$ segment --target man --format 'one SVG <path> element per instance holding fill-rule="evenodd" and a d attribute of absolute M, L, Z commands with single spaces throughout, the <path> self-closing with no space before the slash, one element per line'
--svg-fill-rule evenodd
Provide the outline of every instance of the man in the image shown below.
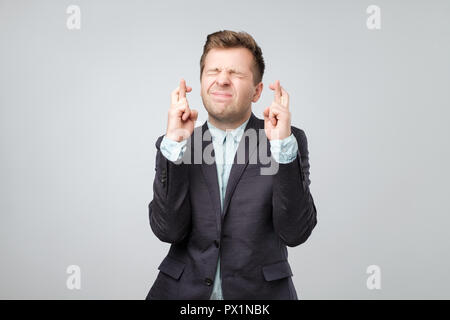
<path fill-rule="evenodd" d="M 306 242 L 316 224 L 316 209 L 309 188 L 309 167 L 307 140 L 304 131 L 291 125 L 288 94 L 278 81 L 268 87 L 274 92 L 274 102 L 263 111 L 264 120 L 256 118 L 250 106 L 259 100 L 263 87 L 264 62 L 260 48 L 249 34 L 224 30 L 208 35 L 200 62 L 201 97 L 208 114 L 208 120 L 200 127 L 194 128 L 198 113 L 190 108 L 185 95 L 193 90 L 182 79 L 179 86 L 172 92 L 166 134 L 157 140 L 156 171 L 153 188 L 154 196 L 149 205 L 149 217 L 152 230 L 161 241 L 171 243 L 169 252 L 160 265 L 157 278 L 147 295 L 147 299 L 273 299 L 297 300 L 298 296 L 293 284 L 286 246 L 294 247 Z M 262 174 L 263 164 L 250 160 L 261 151 L 266 151 L 277 164 L 276 174 Z M 264 133 L 247 145 L 243 136 L 251 131 Z M 193 140 L 198 133 L 201 137 L 200 145 Z M 202 158 L 200 162 L 194 160 L 199 151 Z M 213 156 L 213 162 L 204 159 L 208 154 Z M 245 155 L 239 163 L 239 154 Z"/>

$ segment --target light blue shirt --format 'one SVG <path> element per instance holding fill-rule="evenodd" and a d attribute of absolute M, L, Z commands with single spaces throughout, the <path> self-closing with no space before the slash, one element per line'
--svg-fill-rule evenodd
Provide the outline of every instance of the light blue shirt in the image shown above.
<path fill-rule="evenodd" d="M 224 131 L 214 126 L 207 120 L 207 124 L 212 137 L 216 163 L 218 180 L 220 192 L 221 206 L 222 210 L 229 176 L 236 152 L 249 119 L 248 119 L 236 129 Z M 274 159 L 279 163 L 289 163 L 296 159 L 298 148 L 297 141 L 292 133 L 290 136 L 282 140 L 274 140 L 270 141 L 271 152 Z M 170 161 L 176 161 L 181 159 L 186 148 L 187 139 L 179 142 L 174 141 L 164 136 L 160 146 L 161 153 Z M 220 270 L 220 254 L 219 256 L 216 271 L 213 289 L 210 300 L 223 300 Z"/>

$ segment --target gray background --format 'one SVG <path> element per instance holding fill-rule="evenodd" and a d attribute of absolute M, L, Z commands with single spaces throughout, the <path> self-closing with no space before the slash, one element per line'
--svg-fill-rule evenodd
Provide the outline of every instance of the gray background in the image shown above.
<path fill-rule="evenodd" d="M 144 299 L 157 274 L 157 268 L 170 246 L 157 240 L 149 228 L 147 206 L 152 197 L 156 138 L 165 132 L 170 93 L 183 76 L 194 91 L 188 95 L 191 107 L 200 110 L 199 126 L 207 119 L 200 97 L 199 60 L 207 34 L 221 29 L 243 30 L 252 34 L 262 49 L 266 62 L 265 87 L 261 100 L 252 107 L 258 118 L 274 97 L 267 84 L 279 78 L 290 95 L 293 125 L 304 129 L 308 137 L 311 169 L 311 189 L 318 211 L 318 224 L 307 243 L 289 250 L 294 282 L 301 299 L 347 299 L 450 298 L 449 217 L 448 185 L 450 178 L 449 126 L 450 40 L 449 1 L 174 1 L 34 1 L 0 0 L 0 298 L 119 299 Z M 73 3 L 81 7 L 81 30 L 71 31 L 66 28 L 66 8 Z M 371 3 L 381 7 L 381 30 L 371 31 L 366 28 L 367 8 Z M 368 290 L 366 268 L 373 263 L 381 268 L 382 290 Z M 68 290 L 66 268 L 73 264 L 81 266 L 81 290 Z"/>

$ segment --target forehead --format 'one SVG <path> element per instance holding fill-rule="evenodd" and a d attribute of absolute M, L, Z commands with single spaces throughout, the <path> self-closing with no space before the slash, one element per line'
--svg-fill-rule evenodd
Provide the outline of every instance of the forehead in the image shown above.
<path fill-rule="evenodd" d="M 228 48 L 224 49 L 220 48 L 210 49 L 205 59 L 205 68 L 206 70 L 211 68 L 230 69 L 236 70 L 244 72 L 246 71 L 250 72 L 253 64 L 253 56 L 249 49 L 243 48 Z"/>

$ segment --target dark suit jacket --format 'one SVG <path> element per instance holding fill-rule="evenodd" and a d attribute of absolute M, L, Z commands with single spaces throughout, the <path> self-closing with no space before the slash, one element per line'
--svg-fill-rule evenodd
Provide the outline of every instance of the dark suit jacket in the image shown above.
<path fill-rule="evenodd" d="M 291 130 L 297 140 L 299 149 L 296 160 L 287 164 L 280 164 L 276 175 L 260 175 L 261 163 L 249 163 L 249 158 L 262 144 L 259 137 L 252 148 L 243 136 L 237 149 L 245 148 L 245 164 L 238 164 L 235 158 L 228 181 L 223 211 L 221 210 L 219 188 L 215 163 L 193 164 L 192 152 L 186 152 L 185 157 L 191 157 L 191 164 L 168 161 L 159 150 L 163 135 L 157 140 L 156 171 L 153 188 L 154 196 L 149 205 L 149 216 L 151 228 L 159 240 L 173 244 L 159 267 L 160 271 L 146 299 L 210 299 L 219 255 L 221 259 L 222 290 L 224 299 L 272 299 L 297 300 L 298 296 L 292 281 L 292 273 L 288 260 L 287 246 L 292 247 L 300 245 L 307 240 L 316 224 L 316 209 L 309 188 L 310 183 L 307 141 L 304 131 L 292 126 Z M 264 120 L 259 119 L 252 113 L 245 129 L 264 129 Z M 206 122 L 202 126 L 194 129 L 204 132 L 208 129 Z M 266 152 L 270 155 L 270 145 L 265 134 Z M 204 140 L 201 144 L 203 149 L 213 142 Z M 187 150 L 191 150 L 195 143 L 188 143 Z"/>

